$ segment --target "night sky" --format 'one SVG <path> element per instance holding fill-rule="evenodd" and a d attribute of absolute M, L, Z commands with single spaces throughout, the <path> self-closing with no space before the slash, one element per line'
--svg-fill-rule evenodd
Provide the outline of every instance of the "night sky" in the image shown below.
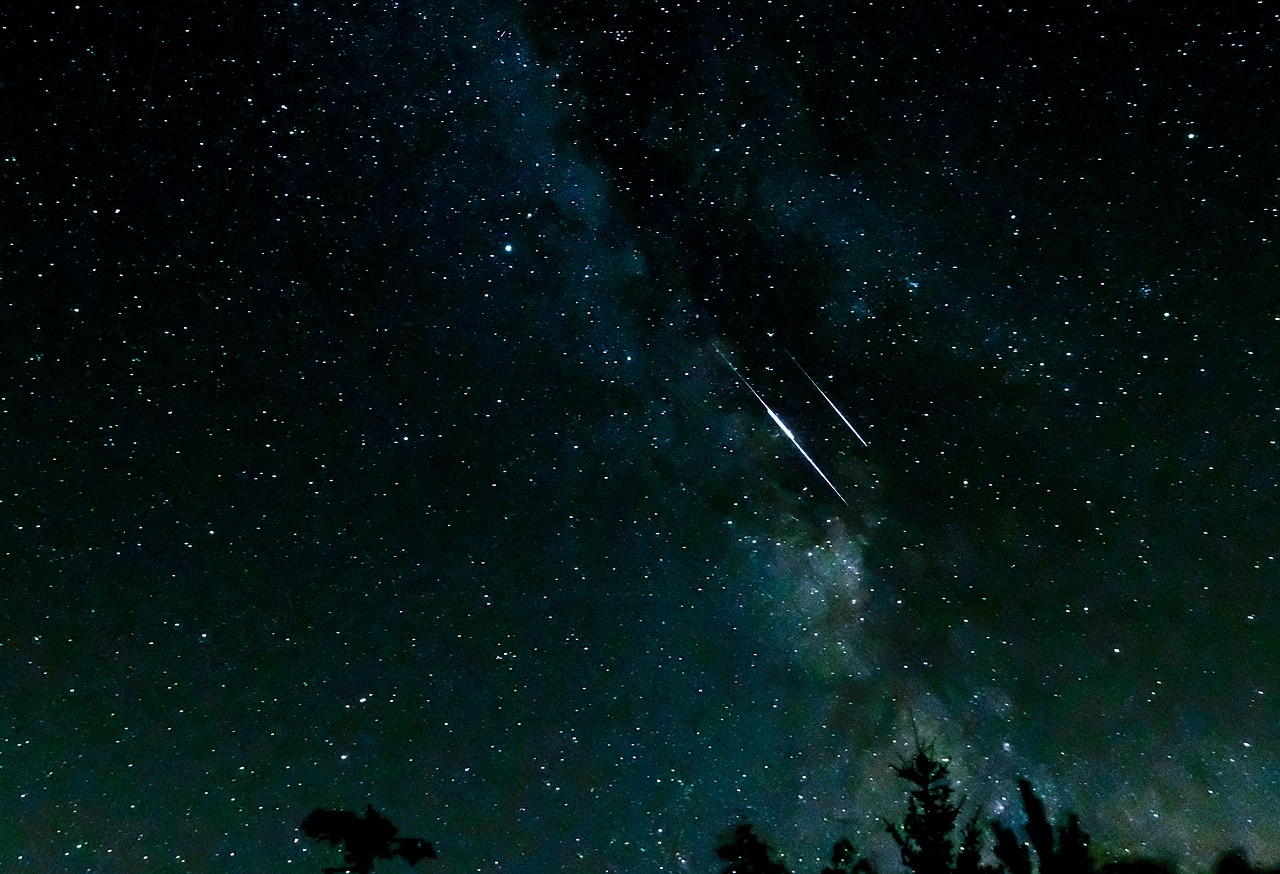
<path fill-rule="evenodd" d="M 835 3 L 804 0 L 479 0 L 77 5 L 61 1 L 0 13 L 0 571 L 0 867 L 9 872 L 316 871 L 338 859 L 297 832 L 311 808 L 377 806 L 406 833 L 434 841 L 441 871 L 712 872 L 716 836 L 744 816 L 806 871 L 841 832 L 897 871 L 880 818 L 902 811 L 903 788 L 890 769 L 918 731 L 947 756 L 971 810 L 1017 822 L 1016 778 L 1031 778 L 1056 816 L 1076 808 L 1103 859 L 1145 853 L 1201 867 L 1235 844 L 1267 864 L 1280 860 L 1280 341 L 1280 11 L 1274 3 Z"/>

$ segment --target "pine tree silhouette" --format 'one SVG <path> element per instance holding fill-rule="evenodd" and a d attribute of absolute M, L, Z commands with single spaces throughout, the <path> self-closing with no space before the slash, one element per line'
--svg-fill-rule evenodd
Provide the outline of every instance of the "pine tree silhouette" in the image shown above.
<path fill-rule="evenodd" d="M 317 809 L 308 814 L 299 827 L 305 835 L 317 841 L 326 841 L 334 846 L 343 845 L 345 867 L 326 867 L 323 874 L 369 874 L 376 858 L 388 859 L 399 856 L 414 866 L 421 859 L 437 857 L 431 843 L 418 838 L 401 838 L 396 836 L 397 828 L 369 804 L 363 818 L 350 811 Z"/>
<path fill-rule="evenodd" d="M 755 834 L 750 823 L 742 823 L 723 839 L 717 849 L 717 856 L 728 863 L 721 874 L 789 874 L 788 870 L 776 859 L 773 849 Z"/>
<path fill-rule="evenodd" d="M 1211 874 L 1280 874 L 1280 866 L 1265 869 L 1253 865 L 1242 848 L 1236 847 L 1221 854 L 1214 863 Z"/>
<path fill-rule="evenodd" d="M 956 856 L 955 865 L 956 874 L 997 874 L 1000 869 L 985 865 L 982 861 L 983 845 L 983 831 L 976 812 L 968 821 L 963 829 L 961 843 Z"/>
<path fill-rule="evenodd" d="M 1056 833 L 1049 821 L 1044 806 L 1028 780 L 1022 779 L 1017 783 L 1026 817 L 1024 829 L 1028 839 L 1023 843 L 1012 830 L 993 822 L 991 827 L 996 838 L 995 854 L 1009 874 L 1031 874 L 1032 866 L 1029 847 L 1035 851 L 1039 874 L 1095 874 L 1096 869 L 1088 850 L 1088 835 L 1081 829 L 1078 817 L 1074 813 L 1069 815 L 1067 825 L 1058 827 Z"/>
<path fill-rule="evenodd" d="M 1094 874 L 1096 868 L 1089 852 L 1089 837 L 1081 828 L 1076 813 L 1069 813 L 1068 824 L 1058 828 L 1058 858 L 1062 874 Z"/>
<path fill-rule="evenodd" d="M 1043 804 L 1033 791 L 1030 782 L 1021 778 L 1018 782 L 1018 789 L 1027 818 L 1025 826 L 1028 839 L 1038 858 L 1040 874 L 1058 874 L 1053 829 L 1049 822 Z"/>
<path fill-rule="evenodd" d="M 822 870 L 821 874 L 875 874 L 875 870 L 870 861 L 864 858 L 859 858 L 852 842 L 846 837 L 842 837 L 833 846 L 830 865 Z"/>
<path fill-rule="evenodd" d="M 995 837 L 994 853 L 1000 863 L 1008 874 L 1031 874 L 1032 866 L 1029 850 L 1026 844 L 1020 840 L 1012 830 L 997 822 L 992 822 L 991 827 Z"/>
<path fill-rule="evenodd" d="M 886 821 L 886 829 L 898 846 L 903 864 L 914 874 L 950 874 L 955 868 L 955 847 L 952 834 L 963 804 L 953 800 L 954 791 L 950 784 L 947 764 L 935 756 L 931 745 L 926 746 L 917 739 L 915 752 L 911 758 L 905 759 L 893 770 L 911 785 L 907 810 L 901 826 Z M 965 862 L 973 861 L 971 848 Z"/>

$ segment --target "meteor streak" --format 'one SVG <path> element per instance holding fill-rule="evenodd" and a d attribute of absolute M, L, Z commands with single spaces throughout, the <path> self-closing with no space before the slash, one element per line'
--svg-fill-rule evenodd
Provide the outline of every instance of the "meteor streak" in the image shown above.
<path fill-rule="evenodd" d="M 870 445 L 862 437 L 841 411 L 834 403 L 820 386 L 807 372 L 788 350 L 787 354 L 810 382 L 819 392 L 831 407 L 859 440 L 865 448 Z"/>
<path fill-rule="evenodd" d="M 832 482 L 801 445 L 793 433 L 738 370 L 722 350 L 717 347 L 713 347 L 734 373 L 737 378 L 741 381 L 762 405 L 770 417 L 810 465 L 847 507 L 848 502 Z"/>

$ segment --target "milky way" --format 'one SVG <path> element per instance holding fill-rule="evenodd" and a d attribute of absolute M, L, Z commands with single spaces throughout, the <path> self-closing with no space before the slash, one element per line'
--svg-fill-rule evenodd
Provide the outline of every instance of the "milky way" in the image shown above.
<path fill-rule="evenodd" d="M 735 3 L 285 4 L 99 10 L 68 5 L 15 16 L 4 161 L 2 430 L 0 680 L 0 860 L 7 871 L 314 870 L 337 861 L 296 830 L 313 807 L 379 808 L 407 833 L 433 840 L 445 871 L 715 871 L 715 836 L 743 816 L 759 824 L 799 872 L 843 833 L 897 871 L 881 821 L 903 803 L 891 767 L 919 730 L 945 752 L 973 810 L 1008 819 L 1018 776 L 1032 779 L 1056 816 L 1076 808 L 1102 859 L 1142 853 L 1202 866 L 1237 844 L 1265 863 L 1280 859 L 1280 831 L 1269 811 L 1278 785 L 1277 456 L 1280 22 L 1264 6 L 1223 8 Z"/>

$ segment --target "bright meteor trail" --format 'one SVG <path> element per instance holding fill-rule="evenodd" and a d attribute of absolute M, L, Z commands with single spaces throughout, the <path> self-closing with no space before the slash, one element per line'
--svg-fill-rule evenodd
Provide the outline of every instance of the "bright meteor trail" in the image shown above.
<path fill-rule="evenodd" d="M 775 423 L 788 438 L 804 458 L 847 507 L 848 502 L 836 487 L 801 445 L 795 436 L 776 413 L 772 410 L 759 393 L 755 390 L 719 347 L 714 347 L 718 353 L 738 378 L 758 400 Z"/>
<path fill-rule="evenodd" d="M 794 356 L 788 350 L 787 354 L 815 388 L 823 397 L 840 418 L 865 447 L 870 446 L 861 436 L 854 427 L 816 381 L 812 378 Z"/>

